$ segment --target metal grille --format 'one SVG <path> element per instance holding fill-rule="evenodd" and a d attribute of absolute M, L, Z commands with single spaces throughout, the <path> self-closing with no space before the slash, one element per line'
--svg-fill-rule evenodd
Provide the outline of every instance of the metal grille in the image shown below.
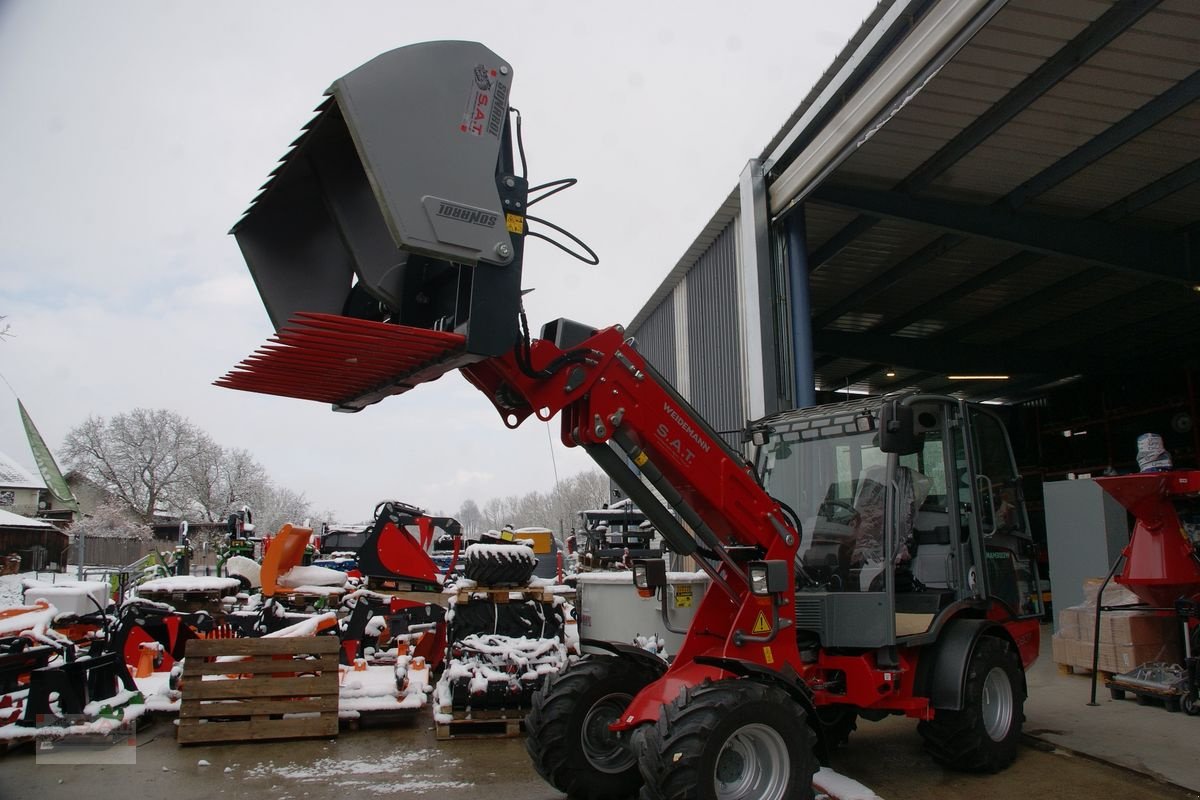
<path fill-rule="evenodd" d="M 816 632 L 820 635 L 824 635 L 824 628 L 825 614 L 823 597 L 811 597 L 797 596 L 795 606 L 796 629 Z"/>

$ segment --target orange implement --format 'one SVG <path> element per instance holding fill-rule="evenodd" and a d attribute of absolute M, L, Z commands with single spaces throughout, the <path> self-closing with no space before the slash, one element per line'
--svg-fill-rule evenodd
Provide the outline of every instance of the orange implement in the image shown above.
<path fill-rule="evenodd" d="M 260 574 L 261 588 L 263 596 L 272 597 L 279 587 L 277 583 L 278 577 L 301 563 L 307 545 L 312 533 L 312 529 L 295 526 L 286 522 L 275 536 L 269 549 L 263 559 Z"/>

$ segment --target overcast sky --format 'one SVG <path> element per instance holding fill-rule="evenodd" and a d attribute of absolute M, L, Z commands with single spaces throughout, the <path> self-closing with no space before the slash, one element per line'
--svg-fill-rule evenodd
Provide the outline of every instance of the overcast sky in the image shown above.
<path fill-rule="evenodd" d="M 536 419 L 508 432 L 487 400 L 455 374 L 355 415 L 335 414 L 322 404 L 215 388 L 210 383 L 264 342 L 273 331 L 229 230 L 334 80 L 382 51 L 435 38 L 479 40 L 514 66 L 512 103 L 522 110 L 531 182 L 574 176 L 580 185 L 539 207 L 539 214 L 573 231 L 598 251 L 601 265 L 587 267 L 534 239 L 526 250 L 524 277 L 532 327 L 562 315 L 599 326 L 630 321 L 728 194 L 748 159 L 758 155 L 874 6 L 873 0 L 792 0 L 788 2 L 406 2 L 43 0 L 0 0 L 0 307 L 13 336 L 0 342 L 0 370 L 29 411 L 52 449 L 59 450 L 66 432 L 92 414 L 107 417 L 141 407 L 177 410 L 224 445 L 248 449 L 279 484 L 304 493 L 316 511 L 331 510 L 343 522 L 367 518 L 378 500 L 393 498 L 452 514 L 462 501 L 548 490 L 554 482 L 552 451 L 562 478 L 593 466 L 586 456 L 558 445 Z M 0 450 L 36 474 L 11 392 L 0 384 Z"/>

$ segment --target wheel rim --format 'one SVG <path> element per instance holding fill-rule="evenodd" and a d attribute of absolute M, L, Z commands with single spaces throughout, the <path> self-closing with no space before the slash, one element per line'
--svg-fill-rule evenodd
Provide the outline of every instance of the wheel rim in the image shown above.
<path fill-rule="evenodd" d="M 741 727 L 731 735 L 718 755 L 714 780 L 715 793 L 718 800 L 735 800 L 744 799 L 781 800 L 785 795 L 790 779 L 790 762 L 787 745 L 776 729 L 763 724 L 755 723 Z"/>
<path fill-rule="evenodd" d="M 621 744 L 617 736 L 609 729 L 609 725 L 617 721 L 622 713 L 632 700 L 632 695 L 621 693 L 614 693 L 603 696 L 591 706 L 584 720 L 580 734 L 582 749 L 589 764 L 599 771 L 612 774 L 620 773 L 636 765 L 636 757 Z"/>
<path fill-rule="evenodd" d="M 988 673 L 983 683 L 981 707 L 982 718 L 987 735 L 994 741 L 1002 741 L 1010 731 L 1014 714 L 1013 690 L 1007 674 L 1002 667 L 993 667 Z"/>

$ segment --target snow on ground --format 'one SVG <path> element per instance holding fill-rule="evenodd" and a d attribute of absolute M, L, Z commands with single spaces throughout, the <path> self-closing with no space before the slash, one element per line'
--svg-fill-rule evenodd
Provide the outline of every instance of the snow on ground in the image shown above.
<path fill-rule="evenodd" d="M 817 800 L 828 798 L 832 800 L 883 800 L 875 792 L 857 781 L 842 775 L 826 767 L 821 767 L 814 777 L 814 786 L 818 789 Z"/>
<path fill-rule="evenodd" d="M 463 762 L 459 759 L 443 759 L 441 752 L 434 750 L 418 750 L 393 754 L 369 761 L 359 761 L 325 758 L 301 765 L 294 763 L 277 765 L 273 762 L 257 765 L 246 770 L 244 778 L 280 778 L 306 783 L 336 786 L 357 793 L 387 797 L 403 794 L 421 795 L 449 790 L 474 788 L 474 784 L 453 779 L 455 768 Z"/>

